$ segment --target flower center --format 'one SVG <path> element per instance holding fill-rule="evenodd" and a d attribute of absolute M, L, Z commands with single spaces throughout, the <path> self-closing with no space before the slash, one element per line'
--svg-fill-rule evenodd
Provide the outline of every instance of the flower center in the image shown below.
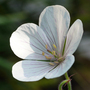
<path fill-rule="evenodd" d="M 44 52 L 42 52 L 42 55 L 46 57 L 45 58 L 50 60 L 49 64 L 51 65 L 55 65 L 61 63 L 63 60 L 64 62 L 64 57 L 60 55 L 57 51 L 57 48 L 55 44 L 53 44 L 53 46 L 54 50 L 52 51 L 49 50 L 47 45 L 45 45 L 46 50 L 47 48 L 47 52 L 48 52 L 52 55 L 50 56 L 46 56 Z"/>

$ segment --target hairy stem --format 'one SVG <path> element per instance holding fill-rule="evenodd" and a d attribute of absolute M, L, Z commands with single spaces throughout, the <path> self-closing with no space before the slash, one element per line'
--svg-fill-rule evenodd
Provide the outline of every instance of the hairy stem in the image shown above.
<path fill-rule="evenodd" d="M 62 81 L 59 86 L 58 90 L 64 90 L 62 88 L 65 83 L 68 87 L 68 90 L 72 90 L 71 84 L 71 80 L 68 76 L 67 72 L 66 71 L 65 76 L 66 80 Z"/>
<path fill-rule="evenodd" d="M 62 88 L 64 84 L 68 82 L 68 80 L 65 80 L 61 82 L 58 89 L 60 90 L 64 90 Z"/>
<path fill-rule="evenodd" d="M 66 80 L 70 81 L 67 83 L 68 89 L 68 90 L 72 90 L 71 83 L 71 81 L 69 77 L 68 76 L 67 72 L 66 71 L 65 76 Z"/>

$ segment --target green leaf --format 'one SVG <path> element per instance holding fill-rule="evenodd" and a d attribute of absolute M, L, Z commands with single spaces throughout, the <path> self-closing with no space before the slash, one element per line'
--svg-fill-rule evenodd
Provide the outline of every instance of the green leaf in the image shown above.
<path fill-rule="evenodd" d="M 10 61 L 0 57 L 0 67 L 4 68 L 11 71 L 11 70 L 13 63 L 10 62 Z"/>

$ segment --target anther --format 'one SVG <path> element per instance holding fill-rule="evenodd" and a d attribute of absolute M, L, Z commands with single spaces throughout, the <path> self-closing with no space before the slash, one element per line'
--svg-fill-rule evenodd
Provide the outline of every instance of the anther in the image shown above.
<path fill-rule="evenodd" d="M 45 54 L 43 51 L 42 53 L 43 57 Z"/>
<path fill-rule="evenodd" d="M 63 60 L 57 60 L 60 62 L 65 61 Z"/>
<path fill-rule="evenodd" d="M 52 51 L 52 55 L 56 55 L 56 52 L 54 51 Z"/>
<path fill-rule="evenodd" d="M 52 57 L 45 56 L 46 59 L 51 59 Z"/>
<path fill-rule="evenodd" d="M 54 46 L 52 47 L 57 48 L 55 44 L 52 45 Z"/>
<path fill-rule="evenodd" d="M 49 46 L 45 45 L 45 48 L 48 49 L 48 47 Z"/>
<path fill-rule="evenodd" d="M 64 57 L 60 57 L 59 59 L 58 57 L 58 60 L 62 60 L 63 58 Z"/>
<path fill-rule="evenodd" d="M 51 51 L 47 49 L 48 52 L 51 53 Z"/>
<path fill-rule="evenodd" d="M 59 62 L 58 61 L 54 61 L 54 63 L 58 64 Z"/>
<path fill-rule="evenodd" d="M 48 63 L 53 66 L 54 64 L 55 63 L 50 63 L 52 62 Z"/>

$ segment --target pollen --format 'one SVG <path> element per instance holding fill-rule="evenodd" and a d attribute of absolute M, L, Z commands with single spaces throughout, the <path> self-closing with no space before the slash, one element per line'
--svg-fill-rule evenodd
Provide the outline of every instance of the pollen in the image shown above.
<path fill-rule="evenodd" d="M 53 44 L 53 47 L 56 49 L 57 48 L 55 44 Z"/>
<path fill-rule="evenodd" d="M 53 66 L 55 64 L 51 62 L 49 64 Z"/>
<path fill-rule="evenodd" d="M 51 59 L 52 57 L 45 56 L 46 59 Z"/>
<path fill-rule="evenodd" d="M 48 49 L 48 47 L 49 46 L 45 45 L 45 48 Z"/>
<path fill-rule="evenodd" d="M 43 51 L 42 53 L 43 57 L 45 54 Z"/>

